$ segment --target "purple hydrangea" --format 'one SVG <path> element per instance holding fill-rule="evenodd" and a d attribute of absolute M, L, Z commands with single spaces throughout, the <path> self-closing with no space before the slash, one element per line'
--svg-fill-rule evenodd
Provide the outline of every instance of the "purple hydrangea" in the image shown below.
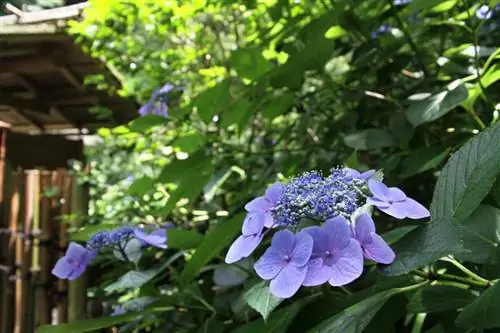
<path fill-rule="evenodd" d="M 355 280 L 362 274 L 363 268 L 363 256 L 361 246 L 352 236 L 351 229 L 347 220 L 342 215 L 328 220 L 324 223 L 322 227 L 315 226 L 304 229 L 312 238 L 314 243 L 311 259 L 308 265 L 308 270 L 303 285 L 306 286 L 315 286 L 323 284 L 327 282 L 333 286 L 340 286 L 345 285 Z"/>
<path fill-rule="evenodd" d="M 476 17 L 483 20 L 487 20 L 491 18 L 493 14 L 493 10 L 487 5 L 481 5 L 476 11 Z"/>
<path fill-rule="evenodd" d="M 71 242 L 64 256 L 58 260 L 51 273 L 61 279 L 73 280 L 81 276 L 95 256 L 95 252 L 90 251 L 81 245 L 74 242 Z"/>
<path fill-rule="evenodd" d="M 354 234 L 362 249 L 364 257 L 373 261 L 384 264 L 389 264 L 393 262 L 395 258 L 395 253 L 380 235 L 376 234 L 376 228 L 373 219 L 368 214 L 364 213 L 359 215 L 356 219 L 354 227 Z"/>
<path fill-rule="evenodd" d="M 168 115 L 168 109 L 166 95 L 175 88 L 173 85 L 167 83 L 163 87 L 155 89 L 151 95 L 149 101 L 140 108 L 138 112 L 142 117 L 149 114 L 153 114 L 162 116 L 167 117 Z"/>
<path fill-rule="evenodd" d="M 357 170 L 350 168 L 344 168 L 345 171 L 354 179 L 359 179 L 367 181 L 370 178 L 375 174 L 375 170 L 369 170 L 365 172 L 362 173 Z"/>
<path fill-rule="evenodd" d="M 134 237 L 138 240 L 142 242 L 143 244 L 152 246 L 157 247 L 163 249 L 167 248 L 166 240 L 167 242 L 167 230 L 160 228 L 148 234 L 142 229 L 136 228 L 134 231 Z"/>
<path fill-rule="evenodd" d="M 264 226 L 268 228 L 273 227 L 275 223 L 273 219 L 272 210 L 276 205 L 279 200 L 282 196 L 284 191 L 284 186 L 280 183 L 275 183 L 267 189 L 264 195 L 256 198 L 249 202 L 245 205 L 245 209 L 249 212 L 261 212 L 265 215 L 265 219 Z"/>
<path fill-rule="evenodd" d="M 368 180 L 368 187 L 374 197 L 367 198 L 367 203 L 371 204 L 387 214 L 399 219 L 409 218 L 412 219 L 419 219 L 429 217 L 430 213 L 425 207 L 413 199 L 407 197 L 403 191 L 397 188 L 393 187 L 390 188 L 381 182 L 374 180 Z"/>
<path fill-rule="evenodd" d="M 242 234 L 233 243 L 230 247 L 226 255 L 225 262 L 229 264 L 236 262 L 251 255 L 260 243 L 262 241 L 264 226 L 266 219 L 265 214 L 259 211 L 255 211 L 248 213 L 243 223 L 242 230 Z"/>
<path fill-rule="evenodd" d="M 271 293 L 280 298 L 288 298 L 294 295 L 299 289 L 305 280 L 308 268 L 308 262 L 311 256 L 313 248 L 313 240 L 311 236 L 305 232 L 300 232 L 296 235 L 288 230 L 280 230 L 273 235 L 271 245 L 257 262 L 254 266 L 257 274 L 264 280 L 271 280 L 270 285 L 270 289 Z"/>

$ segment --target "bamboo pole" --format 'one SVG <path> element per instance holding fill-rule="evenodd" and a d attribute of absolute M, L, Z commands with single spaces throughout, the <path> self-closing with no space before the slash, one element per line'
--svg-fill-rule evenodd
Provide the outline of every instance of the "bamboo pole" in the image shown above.
<path fill-rule="evenodd" d="M 0 264 L 2 268 L 0 271 L 0 318 L 3 318 L 0 322 L 0 333 L 10 333 L 10 321 L 7 319 L 11 308 L 9 289 L 11 284 L 9 280 L 9 243 L 8 239 L 9 235 L 7 232 L 9 224 L 9 201 L 10 197 L 9 193 L 10 171 L 9 167 L 5 159 L 7 146 L 7 139 L 8 129 L 4 126 L 0 126 L 0 226 L 5 232 L 0 233 Z"/>
<path fill-rule="evenodd" d="M 18 187 L 17 198 L 17 202 L 14 201 L 16 197 L 12 197 L 13 203 L 11 207 L 12 214 L 11 215 L 11 229 L 13 233 L 13 240 L 15 251 L 15 266 L 16 268 L 14 278 L 15 284 L 14 328 L 13 333 L 23 333 L 22 329 L 23 313 L 23 270 L 24 240 L 22 236 L 24 229 L 25 220 L 22 208 L 24 208 L 25 200 L 25 188 L 26 178 L 23 170 L 19 170 L 17 173 L 18 180 L 17 189 Z M 17 215 L 15 213 L 17 209 Z"/>
<path fill-rule="evenodd" d="M 61 205 L 61 199 L 66 200 L 63 193 L 64 181 L 62 172 L 57 171 L 52 173 L 52 185 L 57 188 L 57 195 L 52 198 L 52 221 L 57 226 L 55 230 L 56 230 L 59 240 L 59 247 L 64 253 L 68 245 L 67 232 L 66 224 L 61 221 L 61 219 L 63 213 Z M 67 322 L 68 318 L 68 301 L 67 297 L 68 283 L 66 280 L 58 280 L 58 292 L 59 298 L 57 310 L 58 318 L 58 323 L 62 323 Z"/>

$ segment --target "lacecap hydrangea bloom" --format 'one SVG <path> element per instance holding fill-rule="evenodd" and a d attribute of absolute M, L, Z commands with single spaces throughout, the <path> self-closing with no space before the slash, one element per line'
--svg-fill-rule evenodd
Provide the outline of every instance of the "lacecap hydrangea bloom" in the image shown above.
<path fill-rule="evenodd" d="M 270 292 L 280 298 L 290 298 L 303 286 L 317 286 L 327 283 L 333 286 L 342 286 L 352 282 L 361 276 L 365 259 L 382 264 L 391 264 L 396 256 L 394 252 L 381 236 L 377 234 L 374 221 L 368 212 L 371 206 L 398 219 L 419 219 L 429 217 L 430 213 L 424 206 L 408 196 L 398 188 L 388 187 L 379 180 L 374 170 L 363 172 L 348 168 L 333 168 L 329 176 L 325 176 L 318 172 L 307 172 L 292 179 L 287 184 L 277 183 L 270 186 L 263 196 L 255 198 L 246 205 L 247 215 L 242 226 L 242 233 L 229 248 L 225 259 L 226 263 L 233 263 L 248 257 L 252 254 L 262 241 L 266 234 L 273 233 L 271 243 L 254 265 L 254 269 L 259 277 L 270 282 Z"/>
<path fill-rule="evenodd" d="M 129 260 L 127 253 L 133 245 L 139 252 L 141 248 L 151 246 L 163 249 L 166 249 L 167 233 L 166 228 L 159 228 L 148 233 L 144 229 L 128 226 L 124 226 L 111 230 L 100 231 L 94 234 L 90 237 L 85 247 L 75 242 L 70 243 L 65 255 L 58 260 L 51 273 L 61 279 L 73 280 L 81 276 L 85 271 L 88 266 L 99 253 L 105 250 L 111 250 L 120 259 L 125 260 Z"/>

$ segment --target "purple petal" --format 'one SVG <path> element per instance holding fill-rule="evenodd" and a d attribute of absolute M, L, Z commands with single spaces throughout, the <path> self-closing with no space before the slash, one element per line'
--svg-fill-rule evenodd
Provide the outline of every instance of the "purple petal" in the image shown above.
<path fill-rule="evenodd" d="M 407 198 L 404 202 L 398 203 L 396 204 L 400 205 L 404 204 L 404 208 L 406 212 L 407 217 L 411 219 L 417 219 L 426 218 L 430 216 L 430 213 L 428 209 L 413 199 L 409 198 Z"/>
<path fill-rule="evenodd" d="M 260 243 L 262 239 L 262 235 L 254 236 L 247 236 L 241 235 L 236 239 L 230 247 L 226 255 L 225 262 L 229 264 L 236 262 L 251 255 Z"/>
<path fill-rule="evenodd" d="M 366 180 L 368 180 L 370 178 L 374 175 L 376 171 L 372 169 L 373 170 L 369 170 L 361 174 L 360 174 L 359 178 Z"/>
<path fill-rule="evenodd" d="M 287 264 L 284 257 L 283 253 L 279 252 L 275 249 L 271 247 L 267 249 L 261 258 L 255 263 L 254 268 L 257 274 L 260 277 L 265 280 L 269 280 L 275 278 L 279 274 L 283 267 Z"/>
<path fill-rule="evenodd" d="M 345 172 L 353 178 L 356 179 L 360 178 L 361 174 L 359 171 L 351 168 L 347 168 L 347 167 L 343 169 Z"/>
<path fill-rule="evenodd" d="M 173 85 L 166 83 L 168 84 L 166 84 L 158 90 L 158 93 L 161 94 L 165 94 L 171 91 L 174 87 Z"/>
<path fill-rule="evenodd" d="M 275 225 L 272 213 L 269 211 L 265 213 L 264 224 L 265 227 L 267 228 L 271 228 L 275 226 Z"/>
<path fill-rule="evenodd" d="M 65 256 L 57 260 L 56 264 L 52 270 L 52 274 L 61 279 L 67 279 L 75 269 L 75 262 L 67 257 Z"/>
<path fill-rule="evenodd" d="M 375 206 L 379 208 L 385 208 L 389 207 L 390 204 L 388 202 L 379 200 L 380 199 L 374 198 L 367 198 L 367 200 L 366 202 L 371 205 Z"/>
<path fill-rule="evenodd" d="M 404 202 L 396 202 L 386 207 L 382 207 L 378 206 L 377 208 L 385 213 L 398 219 L 402 219 L 406 218 L 406 211 L 405 207 Z"/>
<path fill-rule="evenodd" d="M 363 252 L 365 257 L 376 262 L 384 264 L 389 264 L 393 262 L 395 258 L 395 253 L 383 239 L 382 237 L 377 234 L 373 234 L 371 243 L 363 244 Z"/>
<path fill-rule="evenodd" d="M 323 256 L 328 249 L 328 237 L 324 229 L 317 226 L 312 226 L 314 227 L 309 227 L 302 230 L 307 233 L 312 237 L 313 241 L 313 246 L 312 255 L 317 257 L 318 256 Z"/>
<path fill-rule="evenodd" d="M 77 262 L 79 262 L 83 261 L 88 254 L 89 251 L 86 248 L 79 244 L 72 241 L 69 245 L 67 250 L 65 256 L 72 259 Z"/>
<path fill-rule="evenodd" d="M 389 190 L 389 189 L 386 185 L 381 182 L 371 179 L 369 180 L 368 181 L 368 187 L 371 192 L 375 197 L 376 198 L 382 201 L 389 201 L 388 196 L 390 195 Z"/>
<path fill-rule="evenodd" d="M 147 116 L 145 115 L 149 114 L 150 105 L 149 103 L 145 103 L 147 104 L 142 105 L 138 111 L 138 113 L 142 116 Z"/>
<path fill-rule="evenodd" d="M 286 265 L 280 272 L 270 283 L 270 290 L 272 294 L 280 298 L 288 298 L 294 295 L 298 290 L 304 281 L 307 271 L 307 265 L 301 267 L 297 267 L 293 265 Z"/>
<path fill-rule="evenodd" d="M 365 213 L 360 215 L 356 218 L 355 227 L 356 239 L 362 244 L 366 243 L 371 241 L 371 236 L 376 230 L 374 222 L 370 215 Z"/>
<path fill-rule="evenodd" d="M 71 272 L 67 278 L 70 281 L 74 280 L 81 276 L 85 271 L 87 267 L 86 265 L 77 265 L 73 271 Z"/>
<path fill-rule="evenodd" d="M 324 265 L 323 258 L 318 258 L 309 261 L 306 276 L 302 285 L 307 286 L 317 286 L 325 283 L 331 278 L 332 272 L 331 267 Z"/>
<path fill-rule="evenodd" d="M 273 205 L 276 204 L 283 194 L 284 190 L 284 185 L 278 182 L 272 185 L 266 190 L 265 195 L 265 196 Z"/>
<path fill-rule="evenodd" d="M 256 198 L 249 202 L 245 205 L 245 209 L 249 212 L 257 211 L 264 212 L 268 211 L 269 210 L 273 207 L 273 203 L 271 202 L 266 198 L 262 196 Z"/>
<path fill-rule="evenodd" d="M 167 236 L 166 230 L 162 229 L 160 229 L 156 230 L 149 234 L 147 234 L 142 230 L 138 229 L 134 229 L 134 237 L 139 240 L 149 245 L 164 249 L 168 248 L 166 244 Z"/>
<path fill-rule="evenodd" d="M 247 214 L 243 223 L 242 230 L 242 234 L 246 236 L 254 235 L 258 235 L 262 232 L 266 218 L 264 214 L 260 212 L 255 211 Z"/>
<path fill-rule="evenodd" d="M 389 191 L 389 195 L 387 196 L 390 201 L 399 202 L 399 201 L 403 201 L 407 198 L 405 193 L 401 190 L 400 189 L 395 187 L 392 187 L 388 189 Z"/>
<path fill-rule="evenodd" d="M 280 230 L 274 234 L 272 239 L 271 246 L 273 249 L 282 254 L 282 256 L 287 255 L 291 255 L 294 247 L 295 241 L 295 237 L 293 233 L 289 230 Z"/>
<path fill-rule="evenodd" d="M 302 266 L 306 265 L 310 258 L 312 253 L 313 245 L 313 239 L 308 233 L 304 232 L 299 232 L 295 237 L 295 242 L 293 250 L 291 256 L 291 263 L 297 266 Z"/>
<path fill-rule="evenodd" d="M 340 249 L 348 245 L 349 241 L 351 237 L 351 230 L 349 226 L 348 221 L 342 216 L 339 216 L 329 219 L 324 223 L 323 228 L 328 236 L 329 242 L 329 250 L 336 249 Z"/>
<path fill-rule="evenodd" d="M 353 239 L 351 239 L 348 245 L 340 251 L 336 252 L 333 261 L 331 278 L 328 281 L 331 286 L 340 286 L 345 285 L 355 280 L 362 274 L 363 268 L 363 253 L 361 247 L 357 241 Z"/>

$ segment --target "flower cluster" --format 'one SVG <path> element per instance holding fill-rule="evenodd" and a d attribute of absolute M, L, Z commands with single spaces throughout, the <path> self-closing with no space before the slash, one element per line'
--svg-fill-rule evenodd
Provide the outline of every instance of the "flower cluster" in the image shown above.
<path fill-rule="evenodd" d="M 114 250 L 119 258 L 127 260 L 127 248 L 132 244 L 137 244 L 139 248 L 149 246 L 157 247 L 166 250 L 167 232 L 165 228 L 160 228 L 155 230 L 150 233 L 146 233 L 143 229 L 129 226 L 123 226 L 115 229 L 97 232 L 90 237 L 86 247 L 74 242 L 70 243 L 66 253 L 63 257 L 58 260 L 51 273 L 61 279 L 74 280 L 83 274 L 87 267 L 98 254 L 100 252 L 107 249 Z"/>
<path fill-rule="evenodd" d="M 292 179 L 286 184 L 276 183 L 269 187 L 263 196 L 253 199 L 245 207 L 248 213 L 243 223 L 242 233 L 230 247 L 226 256 L 226 263 L 233 263 L 251 255 L 261 242 L 265 235 L 275 229 L 270 245 L 254 266 L 257 275 L 265 280 L 269 280 L 271 293 L 280 298 L 288 298 L 294 295 L 301 286 L 316 286 L 327 283 L 333 286 L 343 286 L 360 277 L 363 271 L 364 258 L 382 264 L 391 264 L 395 258 L 395 253 L 376 231 L 373 219 L 367 212 L 370 205 L 398 219 L 410 218 L 418 219 L 430 216 L 429 210 L 397 188 L 388 187 L 380 181 L 373 170 L 362 173 L 356 170 L 347 168 L 334 168 L 327 177 L 317 172 L 308 172 Z"/>
<path fill-rule="evenodd" d="M 476 16 L 478 19 L 485 20 L 491 19 L 494 13 L 498 12 L 500 10 L 500 6 L 498 5 L 497 5 L 492 8 L 489 7 L 491 6 L 485 5 L 481 5 L 476 11 Z"/>
<path fill-rule="evenodd" d="M 153 114 L 162 116 L 167 117 L 168 115 L 167 94 L 173 90 L 174 90 L 174 86 L 170 84 L 166 84 L 161 87 L 154 90 L 150 97 L 149 101 L 140 108 L 138 112 L 142 117 L 149 114 Z"/>

